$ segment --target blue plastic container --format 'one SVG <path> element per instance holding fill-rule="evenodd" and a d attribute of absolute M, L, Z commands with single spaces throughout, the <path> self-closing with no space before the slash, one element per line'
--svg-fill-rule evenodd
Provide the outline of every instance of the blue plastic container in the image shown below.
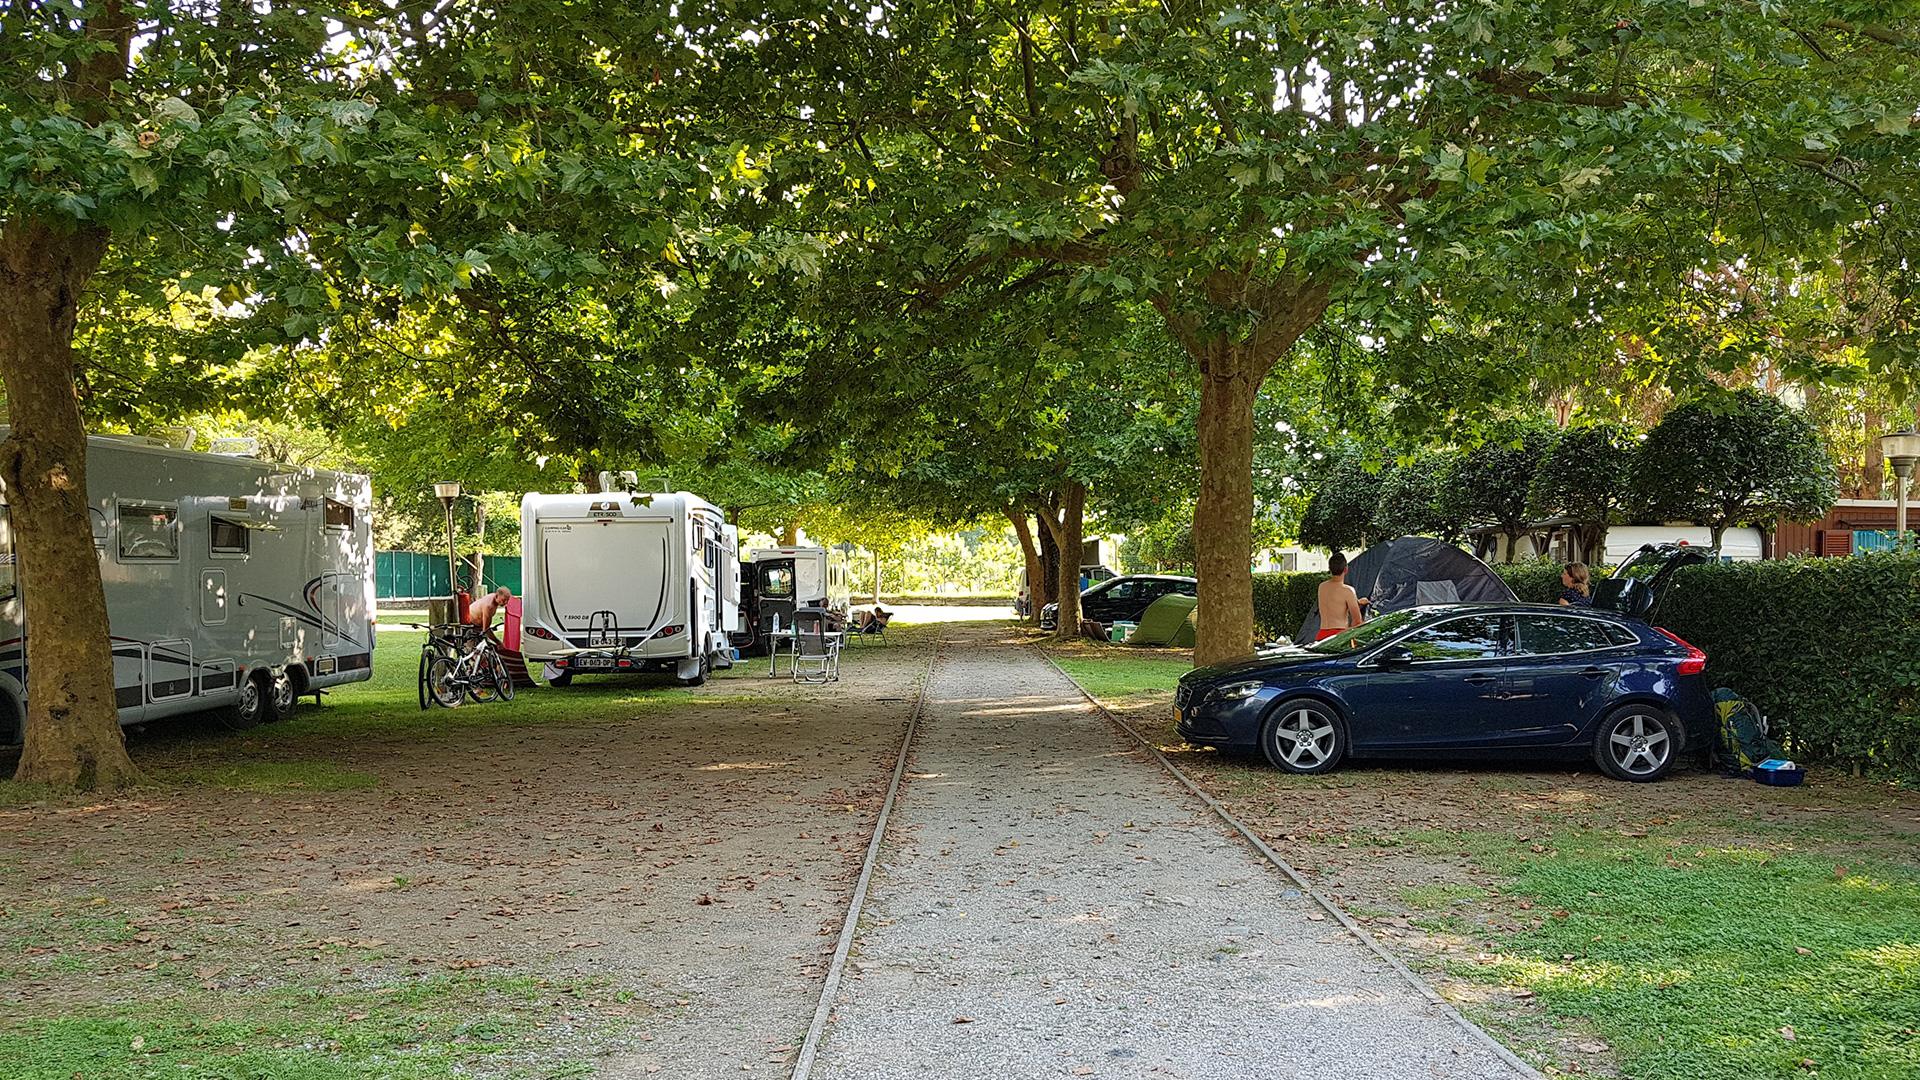
<path fill-rule="evenodd" d="M 1805 769 L 1786 761 L 1771 759 L 1754 766 L 1752 770 L 1753 779 L 1758 783 L 1770 786 L 1798 786 L 1804 782 Z"/>

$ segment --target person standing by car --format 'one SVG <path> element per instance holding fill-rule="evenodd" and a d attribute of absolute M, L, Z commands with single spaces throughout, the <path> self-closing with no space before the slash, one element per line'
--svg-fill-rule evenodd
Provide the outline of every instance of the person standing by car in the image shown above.
<path fill-rule="evenodd" d="M 1344 553 L 1336 551 L 1329 560 L 1329 578 L 1318 586 L 1318 605 L 1320 616 L 1320 626 L 1315 641 L 1334 636 L 1364 621 L 1363 609 L 1369 602 L 1368 598 L 1358 596 L 1355 589 L 1347 583 L 1348 561 Z"/>
<path fill-rule="evenodd" d="M 1592 607 L 1593 603 L 1591 595 L 1589 567 L 1583 562 L 1570 562 L 1564 566 L 1562 574 L 1563 590 L 1558 600 L 1559 606 L 1580 607 Z"/>

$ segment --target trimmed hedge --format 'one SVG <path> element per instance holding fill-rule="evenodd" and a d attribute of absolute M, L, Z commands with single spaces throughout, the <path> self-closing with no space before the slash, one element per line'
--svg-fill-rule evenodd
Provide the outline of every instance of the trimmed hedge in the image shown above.
<path fill-rule="evenodd" d="M 1282 637 L 1291 638 L 1296 635 L 1307 616 L 1317 606 L 1317 586 L 1328 577 L 1324 572 L 1274 572 L 1253 575 L 1253 605 L 1257 639 L 1261 641 L 1271 641 Z"/>
<path fill-rule="evenodd" d="M 1797 760 L 1852 765 L 1920 777 L 1920 554 L 1904 553 L 1832 558 L 1802 558 L 1692 567 L 1680 572 L 1658 615 L 1658 622 L 1708 653 L 1707 673 L 1714 686 L 1729 686 L 1757 703 Z"/>
<path fill-rule="evenodd" d="M 1508 564 L 1491 564 L 1491 568 L 1509 587 L 1520 602 L 1557 604 L 1563 588 L 1560 577 L 1564 563 L 1550 559 L 1539 558 Z M 1610 567 L 1590 567 L 1590 586 L 1611 573 Z"/>

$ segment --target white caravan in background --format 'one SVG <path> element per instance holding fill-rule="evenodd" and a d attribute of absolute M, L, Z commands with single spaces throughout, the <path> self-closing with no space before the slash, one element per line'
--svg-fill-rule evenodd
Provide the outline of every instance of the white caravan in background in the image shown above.
<path fill-rule="evenodd" d="M 685 685 L 700 685 L 714 668 L 732 666 L 731 635 L 740 629 L 738 535 L 717 507 L 688 492 L 650 494 L 627 492 L 576 494 L 526 494 L 521 503 L 523 590 L 521 648 L 530 663 L 543 663 L 549 684 L 563 687 L 579 674 L 669 670 Z"/>
<path fill-rule="evenodd" d="M 365 476 L 284 467 L 246 457 L 181 451 L 139 436 L 94 436 L 89 439 L 87 478 L 89 513 L 111 627 L 116 697 L 123 725 L 218 708 L 235 727 L 285 717 L 300 695 L 369 678 L 375 636 L 370 484 Z M 0 503 L 0 735 L 20 732 L 32 643 L 17 578 L 10 516 Z"/>
<path fill-rule="evenodd" d="M 845 616 L 850 606 L 850 575 L 847 554 L 843 549 L 815 546 L 796 546 L 752 550 L 749 558 L 755 621 L 763 629 L 776 614 L 782 627 L 791 626 L 796 607 L 824 607 Z"/>

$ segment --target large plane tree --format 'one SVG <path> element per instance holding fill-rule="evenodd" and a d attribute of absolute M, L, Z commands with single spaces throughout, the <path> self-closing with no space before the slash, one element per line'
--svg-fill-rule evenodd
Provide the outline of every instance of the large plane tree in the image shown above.
<path fill-rule="evenodd" d="M 1188 355 L 1200 392 L 1195 542 L 1202 614 L 1196 658 L 1205 663 L 1248 650 L 1252 640 L 1253 414 L 1263 380 L 1329 314 L 1375 338 L 1420 341 L 1436 296 L 1451 310 L 1551 327 L 1599 319 L 1617 288 L 1680 287 L 1694 271 L 1783 242 L 1813 239 L 1872 212 L 1864 171 L 1906 151 L 1915 76 L 1909 23 L 1861 22 L 1855 4 L 1501 2 L 1201 3 L 1194 0 L 1115 0 L 1024 4 L 813 2 L 763 4 L 752 32 L 699 30 L 698 7 L 683 11 L 714 83 L 705 101 L 748 139 L 786 147 L 769 171 L 779 198 L 824 233 L 855 279 L 892 290 L 896 316 L 911 317 L 972 280 L 1019 286 L 1061 277 L 1089 304 L 1147 301 Z M 1537 275 L 1586 278 L 1551 310 L 1524 305 Z"/>

